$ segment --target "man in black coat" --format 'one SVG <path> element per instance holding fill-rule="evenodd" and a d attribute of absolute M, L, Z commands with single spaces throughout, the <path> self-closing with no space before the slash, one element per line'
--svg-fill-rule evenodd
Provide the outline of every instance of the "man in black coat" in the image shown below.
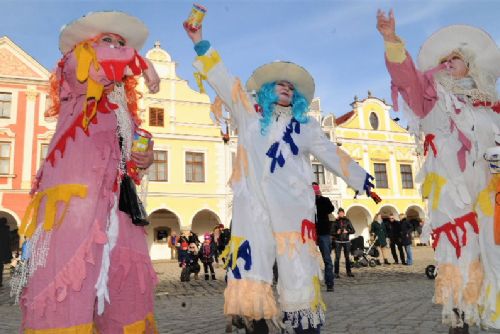
<path fill-rule="evenodd" d="M 312 186 L 316 196 L 316 227 L 318 238 L 318 243 L 325 267 L 325 283 L 327 287 L 327 291 L 334 291 L 333 263 L 331 258 L 332 246 L 331 233 L 332 223 L 329 218 L 329 214 L 334 211 L 334 207 L 329 198 L 322 196 L 319 185 L 315 182 L 313 182 Z"/>
<path fill-rule="evenodd" d="M 7 219 L 1 216 L 0 221 L 0 287 L 3 286 L 3 276 L 4 264 L 10 263 L 12 258 L 12 254 L 10 242 L 10 230 L 7 224 Z"/>
<path fill-rule="evenodd" d="M 402 236 L 401 225 L 400 221 L 396 220 L 395 219 L 393 214 L 389 214 L 391 215 L 387 218 L 382 218 L 389 221 L 387 225 L 389 228 L 388 232 L 388 236 L 390 241 L 390 245 L 391 253 L 393 257 L 395 265 L 399 263 L 399 260 L 396 251 L 396 247 L 398 248 L 402 264 L 406 266 L 405 255 L 403 249 L 402 240 Z"/>
<path fill-rule="evenodd" d="M 351 242 L 350 243 L 349 235 L 355 233 L 352 223 L 350 221 L 345 215 L 344 209 L 340 208 L 338 210 L 338 217 L 334 224 L 333 229 L 335 233 L 335 277 L 339 279 L 339 265 L 342 248 L 344 252 L 347 276 L 354 277 L 354 276 L 351 272 L 350 257 L 349 259 Z"/>

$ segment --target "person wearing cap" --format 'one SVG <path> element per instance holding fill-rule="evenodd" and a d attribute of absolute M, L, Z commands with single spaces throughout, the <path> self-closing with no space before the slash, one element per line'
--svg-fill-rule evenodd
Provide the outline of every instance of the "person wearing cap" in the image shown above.
<path fill-rule="evenodd" d="M 202 29 L 192 31 L 185 22 L 184 27 L 198 55 L 194 64 L 201 78 L 205 78 L 218 95 L 214 107 L 225 105 L 231 114 L 231 119 L 238 132 L 238 150 L 230 183 L 234 192 L 231 241 L 226 249 L 229 253 L 227 264 L 227 282 L 224 311 L 226 315 L 241 316 L 249 320 L 267 319 L 270 326 L 281 322 L 299 332 L 317 333 L 324 321 L 325 305 L 321 298 L 320 265 L 321 258 L 316 245 L 316 233 L 314 221 L 315 207 L 314 194 L 311 188 L 313 176 L 310 158 L 311 153 L 330 170 L 341 177 L 356 191 L 371 194 L 371 176 L 343 151 L 326 138 L 318 122 L 307 115 L 308 107 L 314 94 L 314 80 L 304 68 L 293 63 L 281 61 L 263 65 L 254 72 L 248 81 L 245 89 L 241 81 L 229 73 L 217 52 L 208 41 L 202 39 Z M 279 273 L 278 288 L 280 312 L 272 291 L 273 272 L 272 268 L 276 258 Z"/>
<path fill-rule="evenodd" d="M 329 215 L 334 211 L 334 207 L 329 198 L 322 195 L 318 183 L 313 182 L 312 185 L 315 195 L 316 213 L 316 228 L 319 248 L 322 256 L 325 268 L 324 271 L 324 278 L 328 293 L 329 292 L 333 292 L 334 288 L 333 263 L 331 258 L 332 246 L 332 236 L 331 238 L 332 222 L 329 218 Z"/>
<path fill-rule="evenodd" d="M 338 216 L 333 225 L 333 230 L 335 237 L 335 277 L 340 278 L 339 272 L 341 252 L 344 251 L 345 263 L 346 269 L 346 273 L 348 277 L 354 277 L 351 271 L 350 250 L 351 248 L 350 235 L 355 233 L 355 230 L 349 218 L 345 216 L 345 212 L 343 208 L 339 208 L 337 212 Z"/>
<path fill-rule="evenodd" d="M 122 12 L 93 12 L 63 27 L 60 34 L 59 47 L 63 55 L 51 80 L 52 110 L 47 114 L 58 117 L 57 127 L 49 147 L 47 157 L 38 172 L 32 190 L 33 197 L 20 228 L 20 233 L 28 238 L 30 252 L 27 264 L 19 276 L 13 280 L 14 294 L 20 296 L 19 302 L 22 313 L 21 333 L 130 333 L 134 332 L 157 333 L 153 314 L 154 290 L 157 280 L 149 255 L 144 228 L 133 224 L 131 218 L 119 209 L 120 183 L 126 172 L 126 164 L 133 161 L 139 168 L 147 168 L 152 162 L 152 144 L 145 153 L 131 153 L 132 134 L 140 123 L 137 105 L 138 97 L 134 89 L 137 83 L 136 76 L 142 75 L 151 92 L 158 92 L 159 79 L 152 65 L 138 54 L 147 38 L 148 30 L 140 20 Z"/>
<path fill-rule="evenodd" d="M 205 280 L 209 280 L 209 274 L 208 269 L 210 269 L 211 276 L 212 280 L 216 280 L 215 273 L 213 266 L 214 259 L 216 252 L 216 247 L 211 234 L 207 232 L 204 235 L 204 241 L 200 248 L 199 255 L 200 260 L 203 264 Z"/>
<path fill-rule="evenodd" d="M 405 103 L 404 111 L 407 117 L 410 131 L 419 138 L 418 142 L 423 142 L 423 149 L 426 159 L 417 177 L 417 182 L 422 183 L 422 194 L 429 200 L 429 220 L 426 225 L 432 234 L 439 274 L 435 282 L 435 302 L 443 306 L 443 322 L 451 326 L 450 332 L 457 333 L 468 332 L 468 325 L 477 324 L 486 327 L 500 328 L 500 305 L 497 301 L 500 296 L 500 249 L 494 239 L 495 224 L 500 224 L 500 216 L 494 224 L 495 195 L 500 179 L 489 172 L 487 161 L 482 157 L 487 149 L 495 146 L 495 138 L 500 132 L 500 108 L 496 86 L 497 79 L 500 75 L 500 52 L 494 40 L 480 28 L 464 25 L 454 25 L 443 28 L 431 35 L 422 45 L 418 58 L 418 69 L 396 32 L 394 14 L 391 10 L 388 16 L 380 10 L 377 14 L 377 27 L 384 40 L 386 64 L 392 81 L 394 110 L 398 110 L 397 93 L 401 94 Z"/>

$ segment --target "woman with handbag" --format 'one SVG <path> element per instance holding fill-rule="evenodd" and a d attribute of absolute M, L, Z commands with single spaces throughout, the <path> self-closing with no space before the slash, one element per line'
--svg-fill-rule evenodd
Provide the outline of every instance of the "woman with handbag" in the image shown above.
<path fill-rule="evenodd" d="M 136 76 L 142 74 L 151 92 L 158 92 L 159 79 L 152 65 L 138 54 L 148 35 L 148 30 L 140 20 L 121 12 L 94 12 L 64 26 L 60 34 L 59 46 L 63 55 L 51 80 L 52 108 L 48 115 L 58 117 L 57 127 L 44 162 L 37 175 L 32 190 L 33 198 L 19 231 L 30 241 L 30 254 L 25 268 L 13 283 L 14 293 L 18 295 L 23 318 L 21 331 L 32 333 L 58 332 L 63 333 L 127 333 L 139 328 L 146 333 L 156 332 L 153 314 L 153 292 L 157 279 L 150 260 L 143 227 L 134 225 L 146 223 L 132 182 L 124 183 L 127 178 L 134 176 L 128 166 L 147 168 L 152 162 L 152 144 L 145 153 L 132 153 L 132 135 L 141 123 L 137 113 Z M 122 198 L 126 190 L 128 198 Z"/>

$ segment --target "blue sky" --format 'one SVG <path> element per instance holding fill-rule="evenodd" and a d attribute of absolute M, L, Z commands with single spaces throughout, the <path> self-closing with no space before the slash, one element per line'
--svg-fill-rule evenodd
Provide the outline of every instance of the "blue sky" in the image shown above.
<path fill-rule="evenodd" d="M 500 45 L 500 32 L 498 21 L 500 10 L 500 1 L 471 0 L 467 1 L 436 0 L 432 1 L 412 1 L 408 0 L 388 1 L 366 0 L 334 1 L 303 0 L 209 0 L 198 2 L 209 8 L 204 24 L 204 36 L 218 49 L 230 70 L 245 81 L 256 67 L 264 63 L 275 60 L 289 60 L 300 64 L 310 71 L 316 81 L 316 96 L 321 97 L 322 111 L 339 116 L 349 111 L 354 95 L 365 98 L 369 89 L 376 96 L 390 101 L 390 80 L 385 69 L 382 40 L 375 28 L 376 22 L 375 17 L 377 8 L 387 10 L 394 7 L 398 34 L 407 42 L 408 51 L 415 57 L 422 42 L 436 29 L 451 24 L 470 24 L 485 29 Z M 186 36 L 181 24 L 190 12 L 192 1 L 151 1 L 147 0 L 127 1 L 99 1 L 49 0 L 41 1 L 3 0 L 0 15 L 0 36 L 6 35 L 48 69 L 52 69 L 60 57 L 57 45 L 60 27 L 90 11 L 107 10 L 121 10 L 139 17 L 150 28 L 150 36 L 142 53 L 153 46 L 155 40 L 160 40 L 163 48 L 168 51 L 177 65 L 177 74 L 195 88 L 191 65 L 194 55 L 191 42 Z"/>

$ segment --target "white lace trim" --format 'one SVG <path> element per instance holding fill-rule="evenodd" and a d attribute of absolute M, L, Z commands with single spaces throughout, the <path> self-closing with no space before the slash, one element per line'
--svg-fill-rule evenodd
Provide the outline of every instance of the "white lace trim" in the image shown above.
<path fill-rule="evenodd" d="M 283 322 L 285 329 L 290 327 L 295 328 L 299 328 L 299 323 L 304 330 L 310 327 L 316 328 L 320 325 L 324 324 L 325 320 L 325 315 L 320 306 L 315 312 L 310 308 L 297 311 L 289 312 L 285 312 L 287 320 Z"/>
<path fill-rule="evenodd" d="M 116 195 L 114 197 L 114 203 L 107 220 L 107 224 L 106 233 L 108 240 L 104 246 L 100 273 L 96 285 L 95 284 L 97 299 L 97 314 L 102 316 L 105 306 L 105 301 L 110 302 L 108 286 L 109 274 L 109 270 L 111 259 L 111 252 L 114 248 L 118 239 L 119 231 L 118 204 L 118 199 Z"/>
<path fill-rule="evenodd" d="M 109 101 L 119 106 L 115 111 L 117 119 L 117 134 L 123 139 L 122 146 L 122 156 L 126 162 L 130 160 L 132 144 L 132 138 L 133 126 L 129 111 L 128 110 L 126 96 L 124 86 L 120 84 L 115 84 L 113 91 L 108 94 Z M 125 174 L 125 167 L 123 162 L 120 167 L 121 171 Z"/>

